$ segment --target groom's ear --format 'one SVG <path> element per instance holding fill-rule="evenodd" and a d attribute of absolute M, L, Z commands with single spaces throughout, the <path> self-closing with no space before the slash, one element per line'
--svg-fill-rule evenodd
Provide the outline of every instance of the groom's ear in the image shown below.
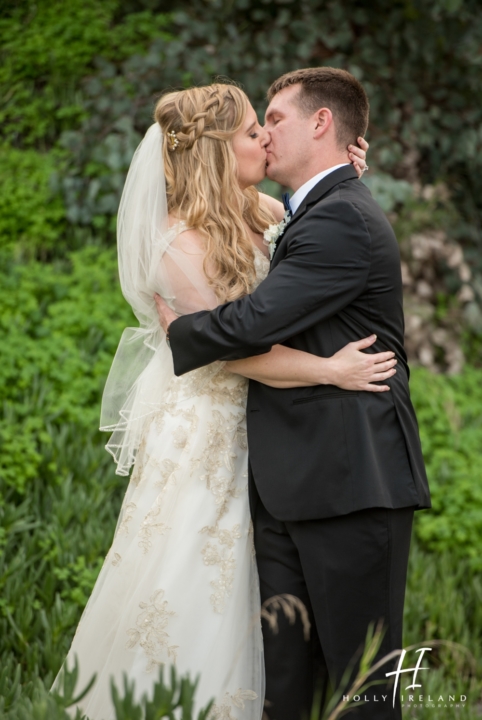
<path fill-rule="evenodd" d="M 314 127 L 313 138 L 318 139 L 325 135 L 330 128 L 333 129 L 333 116 L 332 111 L 328 108 L 322 108 L 313 114 Z"/>

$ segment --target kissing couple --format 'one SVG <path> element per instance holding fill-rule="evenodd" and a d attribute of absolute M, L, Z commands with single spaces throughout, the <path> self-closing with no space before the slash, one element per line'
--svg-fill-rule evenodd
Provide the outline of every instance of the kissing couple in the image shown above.
<path fill-rule="evenodd" d="M 121 475 L 131 474 L 113 542 L 73 640 L 67 661 L 78 658 L 82 685 L 97 673 L 95 685 L 77 707 L 92 720 L 111 720 L 115 715 L 110 696 L 110 677 L 121 687 L 123 672 L 135 681 L 137 697 L 151 692 L 161 666 L 175 663 L 180 675 L 199 676 L 195 712 L 214 699 L 209 718 L 225 720 L 301 720 L 308 717 L 317 686 L 327 692 L 354 677 L 369 626 L 382 622 L 384 633 L 377 659 L 402 646 L 402 617 L 413 513 L 431 505 L 415 415 L 409 396 L 399 251 L 390 223 L 359 178 L 364 170 L 369 103 L 361 83 L 346 71 L 327 67 L 296 70 L 277 79 L 268 90 L 269 103 L 263 128 L 242 89 L 223 83 L 168 93 L 157 102 L 155 120 L 133 158 L 119 208 L 118 229 L 119 268 L 122 290 L 140 324 L 124 331 L 104 390 L 101 427 L 113 432 L 107 445 Z M 400 703 L 387 690 L 385 672 L 392 670 L 393 660 L 376 677 L 384 682 L 366 691 L 364 703 L 349 711 L 345 717 L 376 720 L 401 717 Z M 277 634 L 260 622 L 260 604 L 277 595 L 292 595 L 304 604 L 312 627 L 307 641 L 300 617 L 293 623 L 279 613 Z M 266 176 L 295 191 L 285 206 L 255 189 Z"/>

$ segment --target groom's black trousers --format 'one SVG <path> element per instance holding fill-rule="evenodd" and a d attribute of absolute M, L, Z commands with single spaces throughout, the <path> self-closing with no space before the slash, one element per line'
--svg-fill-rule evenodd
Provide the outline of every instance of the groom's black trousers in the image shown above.
<path fill-rule="evenodd" d="M 262 602 L 275 595 L 289 593 L 302 600 L 309 612 L 312 623 L 310 642 L 304 641 L 300 620 L 293 625 L 278 612 L 279 631 L 276 635 L 263 621 L 266 671 L 266 712 L 270 720 L 297 720 L 310 717 L 314 689 L 320 681 L 326 691 L 327 686 L 338 687 L 347 668 L 361 654 L 369 624 L 384 620 L 385 635 L 377 659 L 402 646 L 402 621 L 408 558 L 414 508 L 395 509 L 373 508 L 327 519 L 292 522 L 283 522 L 271 517 L 251 484 L 251 504 L 254 517 L 254 533 Z M 374 685 L 360 697 L 369 699 L 365 704 L 357 703 L 356 709 L 343 716 L 355 720 L 384 720 L 402 717 L 399 700 L 393 709 L 393 685 Z M 385 673 L 394 669 L 397 658 L 382 668 L 377 677 L 386 680 Z"/>

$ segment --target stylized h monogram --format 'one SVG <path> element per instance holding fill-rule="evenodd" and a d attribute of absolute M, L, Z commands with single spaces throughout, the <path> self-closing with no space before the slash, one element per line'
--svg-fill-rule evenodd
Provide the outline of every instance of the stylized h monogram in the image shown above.
<path fill-rule="evenodd" d="M 422 685 L 416 683 L 417 677 L 419 670 L 428 670 L 428 667 L 421 667 L 424 652 L 433 650 L 427 647 L 416 650 L 420 654 L 415 667 L 413 668 L 402 669 L 403 661 L 407 651 L 402 649 L 397 669 L 394 671 L 386 673 L 386 677 L 393 675 L 395 675 L 394 689 L 393 694 L 393 708 L 395 705 L 396 694 L 400 676 L 402 673 L 413 672 L 413 680 L 412 684 L 407 686 L 406 690 L 418 688 L 422 687 Z"/>

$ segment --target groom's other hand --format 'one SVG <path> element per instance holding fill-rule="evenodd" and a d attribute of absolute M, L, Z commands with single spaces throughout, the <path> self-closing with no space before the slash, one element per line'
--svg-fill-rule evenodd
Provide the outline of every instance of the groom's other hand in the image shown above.
<path fill-rule="evenodd" d="M 358 137 L 357 140 L 358 146 L 354 145 L 348 145 L 348 152 L 349 158 L 353 166 L 357 173 L 360 179 L 363 173 L 369 169 L 366 160 L 366 156 L 369 146 L 368 142 L 362 137 Z"/>
<path fill-rule="evenodd" d="M 167 304 L 161 296 L 155 293 L 154 298 L 159 319 L 161 326 L 166 334 L 167 336 L 169 326 L 178 316 Z"/>
<path fill-rule="evenodd" d="M 395 374 L 397 361 L 393 352 L 389 351 L 373 354 L 369 354 L 362 352 L 376 341 L 376 334 L 358 341 L 350 343 L 332 356 L 329 360 L 332 366 L 330 370 L 330 377 L 333 377 L 332 383 L 342 389 L 373 392 L 385 392 L 390 390 L 389 385 L 375 384 L 386 380 Z"/>

